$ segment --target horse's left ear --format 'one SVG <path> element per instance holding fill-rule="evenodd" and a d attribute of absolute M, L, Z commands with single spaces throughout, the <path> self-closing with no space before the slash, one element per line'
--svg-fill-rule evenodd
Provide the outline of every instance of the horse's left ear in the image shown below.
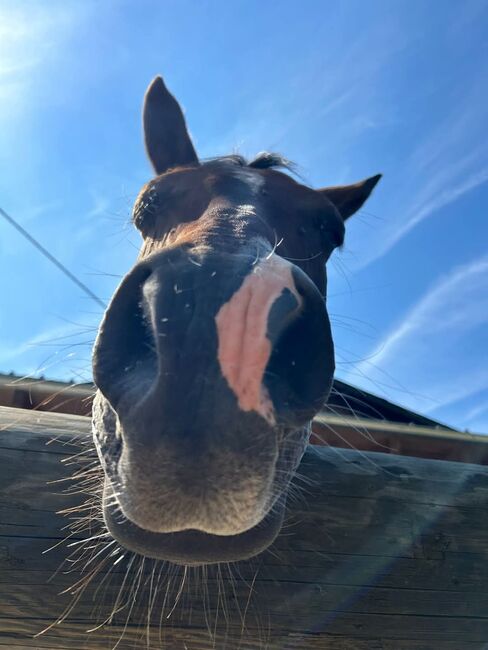
<path fill-rule="evenodd" d="M 330 187 L 318 190 L 321 193 L 327 197 L 337 208 L 343 219 L 346 220 L 360 208 L 368 198 L 374 188 L 383 175 L 379 174 L 354 184 L 341 186 Z"/>
<path fill-rule="evenodd" d="M 188 133 L 182 110 L 178 102 L 167 89 L 162 79 L 159 75 L 152 82 L 147 90 L 144 100 L 143 113 L 143 123 L 145 144 L 147 153 L 156 173 L 161 174 L 169 168 L 198 163 L 198 158 Z"/>

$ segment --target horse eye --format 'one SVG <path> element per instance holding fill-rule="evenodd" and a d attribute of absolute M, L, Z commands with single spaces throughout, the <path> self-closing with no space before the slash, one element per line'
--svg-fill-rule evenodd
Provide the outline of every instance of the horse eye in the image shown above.
<path fill-rule="evenodd" d="M 317 227 L 320 232 L 322 241 L 324 246 L 335 248 L 342 246 L 344 242 L 344 230 L 333 226 L 336 225 L 330 223 L 322 218 L 317 219 Z"/>
<path fill-rule="evenodd" d="M 139 198 L 134 206 L 132 219 L 137 228 L 142 231 L 147 230 L 154 225 L 155 217 L 160 208 L 160 200 L 158 194 L 154 188 L 151 188 Z"/>

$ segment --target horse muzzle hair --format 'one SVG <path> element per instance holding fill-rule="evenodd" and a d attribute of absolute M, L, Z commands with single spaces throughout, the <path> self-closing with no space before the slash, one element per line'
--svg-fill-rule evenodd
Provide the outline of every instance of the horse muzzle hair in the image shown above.
<path fill-rule="evenodd" d="M 158 77 L 146 93 L 144 116 L 146 147 L 157 176 L 142 189 L 134 208 L 134 221 L 144 240 L 137 263 L 122 280 L 104 316 L 94 349 L 93 372 L 98 390 L 93 409 L 94 437 L 105 478 L 103 502 L 104 520 L 111 534 L 121 545 L 142 555 L 188 565 L 247 559 L 267 548 L 278 535 L 283 520 L 287 490 L 306 447 L 312 419 L 327 399 L 334 372 L 334 352 L 325 298 L 327 258 L 344 239 L 344 220 L 361 206 L 380 177 L 349 186 L 314 190 L 296 182 L 290 175 L 277 171 L 286 161 L 266 153 L 249 163 L 237 156 L 198 162 L 179 106 Z"/>

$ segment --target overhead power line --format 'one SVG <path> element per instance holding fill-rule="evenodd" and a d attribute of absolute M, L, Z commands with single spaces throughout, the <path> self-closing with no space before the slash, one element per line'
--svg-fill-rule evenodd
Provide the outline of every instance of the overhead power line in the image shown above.
<path fill-rule="evenodd" d="M 106 306 L 105 303 L 88 287 L 81 281 L 39 242 L 22 226 L 12 217 L 0 207 L 0 215 L 2 216 L 24 237 L 68 278 L 74 283 L 86 294 L 100 306 L 105 310 Z"/>

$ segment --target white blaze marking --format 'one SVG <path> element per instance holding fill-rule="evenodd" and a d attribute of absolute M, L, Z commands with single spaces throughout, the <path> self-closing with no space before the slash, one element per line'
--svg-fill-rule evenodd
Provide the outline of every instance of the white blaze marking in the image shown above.
<path fill-rule="evenodd" d="M 218 339 L 218 359 L 222 373 L 237 398 L 239 407 L 244 411 L 256 411 L 272 425 L 276 423 L 273 405 L 263 381 L 264 372 L 272 351 L 271 343 L 267 336 L 267 327 L 270 310 L 284 289 L 289 289 L 297 299 L 298 305 L 302 305 L 302 299 L 296 289 L 292 274 L 292 265 L 275 254 L 258 262 L 244 280 L 241 286 L 221 308 L 216 316 Z"/>

